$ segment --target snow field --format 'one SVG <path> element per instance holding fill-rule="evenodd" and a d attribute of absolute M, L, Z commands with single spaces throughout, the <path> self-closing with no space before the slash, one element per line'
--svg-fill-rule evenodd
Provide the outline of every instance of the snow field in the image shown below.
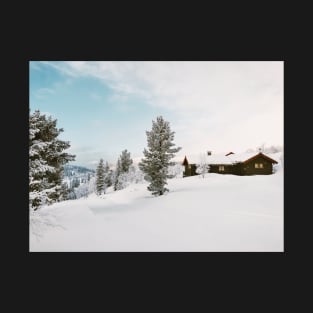
<path fill-rule="evenodd" d="M 99 197 L 93 194 L 86 198 L 66 201 L 42 208 L 38 213 L 37 221 L 42 216 L 44 220 L 50 220 L 54 226 L 37 223 L 33 223 L 34 217 L 30 218 L 30 251 L 133 251 L 137 252 L 146 251 L 191 251 L 225 252 L 246 251 L 283 251 L 283 169 L 272 175 L 245 176 L 206 174 L 205 178 L 198 176 L 182 178 L 176 178 L 168 180 L 168 187 L 170 192 L 163 196 L 157 197 L 152 196 L 146 188 L 149 183 L 133 184 L 122 190 L 113 192 L 111 187 L 107 189 L 107 193 Z"/>

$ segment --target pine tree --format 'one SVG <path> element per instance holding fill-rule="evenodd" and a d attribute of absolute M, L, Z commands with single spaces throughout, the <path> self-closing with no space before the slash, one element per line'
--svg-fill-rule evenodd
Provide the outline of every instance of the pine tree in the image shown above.
<path fill-rule="evenodd" d="M 30 207 L 36 210 L 42 205 L 49 204 L 66 199 L 66 192 L 62 186 L 63 170 L 64 164 L 74 160 L 75 156 L 64 152 L 64 150 L 68 149 L 70 146 L 69 142 L 63 141 L 58 139 L 59 134 L 64 131 L 61 127 L 59 130 L 56 126 L 57 120 L 49 116 L 48 118 L 37 109 L 34 113 L 29 115 L 29 193 Z"/>
<path fill-rule="evenodd" d="M 108 162 L 106 162 L 104 169 L 104 173 L 105 177 L 104 181 L 106 186 L 108 187 L 112 186 L 112 176 L 113 172 L 110 168 Z"/>
<path fill-rule="evenodd" d="M 167 183 L 167 178 L 172 178 L 173 176 L 168 174 L 168 168 L 176 163 L 170 161 L 181 148 L 179 147 L 174 148 L 175 144 L 173 142 L 175 132 L 172 132 L 170 128 L 169 122 L 165 121 L 162 116 L 158 116 L 156 121 L 152 121 L 152 131 L 146 131 L 148 148 L 143 151 L 145 158 L 139 163 L 139 167 L 145 174 L 145 179 L 150 182 L 148 189 L 154 196 L 163 195 L 168 189 L 164 187 Z"/>
<path fill-rule="evenodd" d="M 119 189 L 119 177 L 121 173 L 121 166 L 120 159 L 118 159 L 116 166 L 116 168 L 114 174 L 114 191 L 119 190 L 118 187 Z"/>
<path fill-rule="evenodd" d="M 125 150 L 123 150 L 120 156 L 121 168 L 121 172 L 124 173 L 128 172 L 130 167 L 133 162 L 133 161 L 130 156 L 130 152 L 129 151 L 128 153 L 126 148 Z"/>
<path fill-rule="evenodd" d="M 105 193 L 105 185 L 104 178 L 105 180 L 104 171 L 104 166 L 103 159 L 101 158 L 97 168 L 96 171 L 96 192 L 99 196 L 100 195 L 103 193 Z"/>
<path fill-rule="evenodd" d="M 119 158 L 116 166 L 114 182 L 114 190 L 120 190 L 124 188 L 123 186 L 125 186 L 125 176 L 127 176 L 128 175 L 124 175 L 128 173 L 133 162 L 133 161 L 130 156 L 130 152 L 129 151 L 128 153 L 126 148 L 125 150 L 123 150 Z M 123 179 L 121 181 L 120 176 L 123 175 Z"/>

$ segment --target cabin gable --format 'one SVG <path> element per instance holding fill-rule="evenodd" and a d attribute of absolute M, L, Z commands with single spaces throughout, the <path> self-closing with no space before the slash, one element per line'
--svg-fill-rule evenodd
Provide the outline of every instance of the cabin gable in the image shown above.
<path fill-rule="evenodd" d="M 199 175 L 196 172 L 196 164 L 187 164 L 189 165 L 185 165 L 185 171 L 183 173 L 183 177 L 188 176 L 192 176 Z"/>
<path fill-rule="evenodd" d="M 183 173 L 183 177 L 187 176 L 191 176 L 198 175 L 196 172 L 196 164 L 189 164 L 187 157 L 185 156 L 184 160 L 183 160 L 182 164 L 185 168 L 185 169 Z"/>
<path fill-rule="evenodd" d="M 269 160 L 270 159 L 266 157 L 266 158 L 262 155 L 260 155 L 244 162 L 242 164 L 243 175 L 259 175 L 259 174 L 263 175 L 272 174 L 273 172 L 273 162 Z M 276 160 L 275 163 L 277 163 Z"/>

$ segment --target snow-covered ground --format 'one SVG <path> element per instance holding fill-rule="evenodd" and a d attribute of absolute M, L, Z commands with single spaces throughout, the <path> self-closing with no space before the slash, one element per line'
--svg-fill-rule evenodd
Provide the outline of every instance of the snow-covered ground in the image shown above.
<path fill-rule="evenodd" d="M 109 189 L 107 194 L 99 197 L 94 194 L 85 199 L 70 200 L 42 208 L 30 216 L 30 251 L 213 251 L 235 251 L 284 251 L 283 196 L 283 170 L 279 168 L 274 175 L 242 176 L 213 174 L 206 174 L 205 178 L 198 176 L 172 179 L 168 181 L 169 193 L 163 196 L 157 197 L 152 196 L 146 188 L 148 184 L 133 184 L 123 190 L 114 192 Z"/>

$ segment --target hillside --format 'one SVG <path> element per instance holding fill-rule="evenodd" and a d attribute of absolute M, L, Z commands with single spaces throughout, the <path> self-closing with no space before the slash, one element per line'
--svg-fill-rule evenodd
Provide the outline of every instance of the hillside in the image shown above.
<path fill-rule="evenodd" d="M 168 181 L 169 194 L 159 197 L 154 197 L 146 190 L 147 184 L 133 184 L 123 190 L 114 192 L 109 188 L 107 194 L 97 197 L 94 193 L 85 199 L 70 200 L 42 208 L 37 215 L 31 215 L 30 226 L 30 251 L 283 251 L 283 170 L 279 168 L 274 175 L 246 176 L 207 174 L 205 178 L 199 176 L 172 179 Z"/>
<path fill-rule="evenodd" d="M 76 165 L 65 164 L 63 168 L 63 183 L 66 183 L 68 188 L 72 188 L 77 186 L 82 183 L 87 183 L 91 178 L 95 176 L 95 170 L 89 169 L 85 167 Z"/>

